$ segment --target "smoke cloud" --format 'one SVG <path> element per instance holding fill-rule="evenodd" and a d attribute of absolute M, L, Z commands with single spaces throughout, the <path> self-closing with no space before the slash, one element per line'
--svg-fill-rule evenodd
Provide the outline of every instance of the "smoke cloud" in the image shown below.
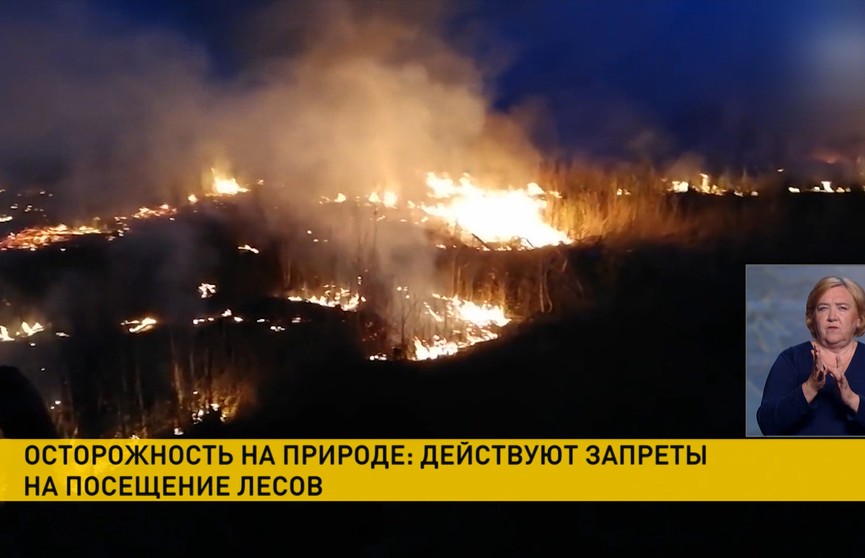
<path fill-rule="evenodd" d="M 424 192 L 423 177 L 427 171 L 469 172 L 501 181 L 529 180 L 538 156 L 520 129 L 512 127 L 499 115 L 491 112 L 485 95 L 483 73 L 470 59 L 455 52 L 437 35 L 446 4 L 424 3 L 368 3 L 340 2 L 304 3 L 283 2 L 275 4 L 250 21 L 248 68 L 240 78 L 245 90 L 226 99 L 213 135 L 227 139 L 228 151 L 257 173 L 292 184 L 294 189 L 313 190 L 324 195 L 368 193 L 372 188 L 383 187 L 416 199 Z M 303 32 L 286 36 L 279 23 L 299 17 L 305 24 Z M 397 12 L 395 6 L 410 6 L 409 11 Z"/>
<path fill-rule="evenodd" d="M 0 19 L 0 72 L 4 77 L 4 87 L 0 89 L 0 167 L 5 187 L 50 187 L 59 200 L 58 209 L 68 217 L 91 216 L 120 206 L 166 200 L 171 191 L 199 172 L 193 168 L 202 139 L 197 137 L 212 94 L 206 87 L 207 60 L 203 50 L 165 31 L 132 32 L 122 28 L 113 28 L 79 3 L 45 3 L 38 18 L 13 13 Z"/>
<path fill-rule="evenodd" d="M 198 187 L 202 171 L 218 165 L 250 178 L 285 183 L 292 194 L 366 193 L 380 185 L 416 196 L 423 192 L 423 174 L 430 170 L 486 174 L 507 182 L 529 181 L 538 156 L 523 131 L 489 109 L 482 72 L 471 59 L 452 50 L 438 34 L 450 13 L 449 3 L 301 2 L 271 2 L 238 25 L 233 46 L 244 68 L 228 76 L 217 76 L 207 49 L 165 28 L 131 28 L 89 10 L 84 3 L 47 3 L 39 19 L 12 13 L 0 20 L 0 69 L 9 82 L 0 92 L 0 164 L 7 184 L 54 183 L 67 211 L 85 214 L 130 202 L 136 204 L 177 199 Z"/>
<path fill-rule="evenodd" d="M 492 109 L 492 72 L 504 69 L 503 57 L 475 58 L 464 48 L 484 31 L 474 26 L 454 27 L 471 4 L 451 2 L 363 2 L 336 0 L 308 2 L 284 1 L 260 2 L 232 27 L 218 50 L 162 25 L 131 25 L 88 2 L 43 2 L 35 12 L 4 4 L 0 20 L 0 73 L 7 81 L 0 91 L 0 187 L 49 189 L 54 195 L 51 216 L 61 222 L 82 223 L 97 215 L 127 214 L 144 205 L 181 204 L 189 194 L 208 189 L 211 167 L 235 176 L 246 186 L 263 180 L 274 199 L 265 200 L 263 225 L 275 236 L 283 234 L 292 211 L 323 196 L 366 196 L 373 191 L 394 191 L 402 201 L 423 199 L 426 172 L 474 175 L 487 184 L 522 186 L 535 179 L 540 156 L 526 132 L 533 123 L 532 110 L 502 112 Z M 420 231 L 382 227 L 375 234 L 381 272 L 400 272 L 402 285 L 430 283 L 436 251 Z M 172 272 L 160 272 L 152 262 L 148 276 L 170 278 L 159 281 L 172 307 L 195 292 L 171 293 L 187 284 L 204 252 L 197 239 L 158 238 L 154 245 Z M 357 244 L 354 232 L 338 223 L 321 223 L 347 251 Z M 232 54 L 223 60 L 214 51 Z"/>

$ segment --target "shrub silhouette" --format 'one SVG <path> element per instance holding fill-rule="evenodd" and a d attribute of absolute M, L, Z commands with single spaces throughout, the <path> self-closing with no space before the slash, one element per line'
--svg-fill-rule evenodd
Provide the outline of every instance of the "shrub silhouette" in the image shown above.
<path fill-rule="evenodd" d="M 0 430 L 5 438 L 56 438 L 58 435 L 48 411 L 38 390 L 18 368 L 0 364 Z"/>

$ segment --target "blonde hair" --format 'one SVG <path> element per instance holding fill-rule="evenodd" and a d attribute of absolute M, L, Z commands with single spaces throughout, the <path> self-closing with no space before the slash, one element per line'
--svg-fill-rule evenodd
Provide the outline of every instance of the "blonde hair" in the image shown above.
<path fill-rule="evenodd" d="M 828 276 L 819 280 L 812 289 L 807 299 L 806 306 L 806 325 L 812 336 L 816 339 L 817 335 L 814 317 L 817 302 L 828 290 L 840 286 L 846 288 L 851 295 L 856 306 L 857 314 L 860 320 L 860 324 L 854 332 L 854 336 L 859 337 L 865 334 L 865 290 L 856 282 L 846 277 Z"/>

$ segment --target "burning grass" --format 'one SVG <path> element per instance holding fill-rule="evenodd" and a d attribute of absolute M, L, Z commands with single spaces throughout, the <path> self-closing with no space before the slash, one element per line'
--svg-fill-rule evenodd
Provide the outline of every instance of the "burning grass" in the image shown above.
<path fill-rule="evenodd" d="M 602 238 L 608 241 L 641 242 L 664 239 L 676 239 L 683 243 L 734 234 L 747 235 L 756 228 L 749 225 L 756 211 L 768 218 L 767 210 L 773 210 L 772 194 L 780 190 L 778 175 L 771 174 L 755 177 L 744 175 L 735 180 L 726 175 L 710 180 L 708 175 L 696 173 L 696 177 L 686 176 L 667 176 L 646 165 L 592 166 L 574 163 L 567 165 L 550 165 L 541 171 L 543 183 L 561 194 L 550 205 L 550 224 L 566 232 L 576 241 Z"/>
<path fill-rule="evenodd" d="M 720 245 L 765 241 L 767 230 L 793 227 L 798 205 L 814 201 L 769 195 L 769 182 L 751 181 L 724 191 L 718 187 L 677 192 L 671 181 L 650 169 L 626 168 L 604 169 L 574 165 L 544 169 L 537 184 L 514 188 L 481 188 L 467 177 L 459 182 L 428 174 L 429 199 L 410 201 L 386 192 L 355 199 L 342 195 L 277 215 L 268 212 L 279 192 L 262 185 L 251 190 L 226 177 L 216 177 L 210 206 L 193 195 L 186 206 L 141 210 L 124 220 L 116 242 L 86 243 L 77 236 L 3 253 L 0 286 L 6 304 L 22 308 L 5 313 L 0 338 L 6 361 L 39 376 L 46 369 L 55 379 L 42 385 L 65 435 L 92 436 L 170 435 L 233 419 L 256 405 L 262 385 L 271 385 L 274 377 L 311 374 L 325 366 L 357 368 L 371 360 L 435 360 L 447 367 L 446 358 L 496 338 L 508 339 L 526 323 L 577 316 L 615 302 L 637 283 L 648 265 L 689 265 L 651 257 L 634 268 L 635 252 L 649 242 L 710 251 Z M 196 268 L 196 261 L 173 257 L 174 241 L 194 235 L 196 248 L 182 257 L 210 253 L 212 264 Z M 838 216 L 839 199 L 825 199 L 827 217 Z M 181 264 L 185 271 L 165 285 L 165 271 Z M 418 261 L 429 263 L 407 278 L 399 275 Z M 263 224 L 278 221 L 278 232 Z"/>
<path fill-rule="evenodd" d="M 22 369 L 36 378 L 43 392 L 51 394 L 51 411 L 62 434 L 72 437 L 141 437 L 178 435 L 211 422 L 223 422 L 234 418 L 255 405 L 258 386 L 269 376 L 303 374 L 313 355 L 328 359 L 353 354 L 355 359 L 360 359 L 348 320 L 335 316 L 330 320 L 296 320 L 293 315 L 285 315 L 279 332 L 259 321 L 234 321 L 231 317 L 201 324 L 168 324 L 133 330 L 126 324 L 77 333 L 61 338 L 44 332 L 32 336 L 32 342 L 5 343 L 3 354 L 7 361 L 29 364 Z"/>

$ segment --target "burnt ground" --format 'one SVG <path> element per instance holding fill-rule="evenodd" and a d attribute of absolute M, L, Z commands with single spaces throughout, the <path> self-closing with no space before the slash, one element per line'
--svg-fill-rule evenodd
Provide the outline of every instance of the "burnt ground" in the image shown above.
<path fill-rule="evenodd" d="M 745 436 L 744 378 L 745 265 L 751 263 L 862 263 L 857 217 L 865 207 L 862 198 L 826 198 L 791 201 L 784 214 L 759 236 L 722 238 L 695 244 L 676 239 L 616 248 L 617 274 L 605 286 L 612 295 L 576 314 L 531 319 L 498 340 L 476 347 L 453 359 L 431 362 L 369 362 L 339 352 L 305 366 L 299 374 L 263 378 L 256 408 L 228 424 L 186 433 L 189 437 L 314 438 L 436 438 L 737 438 Z M 9 555 L 33 555 L 33 547 L 67 548 L 91 556 L 116 556 L 119 548 L 146 556 L 206 552 L 265 552 L 274 544 L 285 553 L 340 550 L 363 556 L 476 554 L 481 555 L 531 555 L 564 551 L 740 548 L 758 543 L 808 550 L 820 548 L 822 537 L 801 538 L 817 517 L 824 531 L 829 517 L 835 532 L 854 533 L 863 508 L 833 504 L 731 503 L 534 503 L 152 504 L 8 504 L 0 509 Z"/>

